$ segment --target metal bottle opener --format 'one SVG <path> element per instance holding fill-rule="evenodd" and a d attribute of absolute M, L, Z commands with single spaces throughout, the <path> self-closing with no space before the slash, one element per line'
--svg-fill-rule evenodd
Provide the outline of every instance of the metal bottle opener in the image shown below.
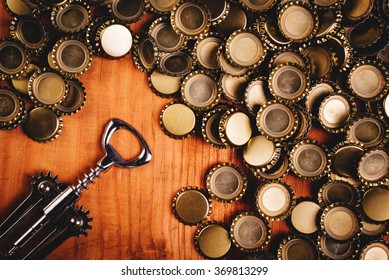
<path fill-rule="evenodd" d="M 102 147 L 105 152 L 105 156 L 97 163 L 97 167 L 91 170 L 89 174 L 84 174 L 84 178 L 78 180 L 77 186 L 70 186 L 66 187 L 62 184 L 57 182 L 57 176 L 51 177 L 50 171 L 46 176 L 42 172 L 39 177 L 34 177 L 35 181 L 32 185 L 32 190 L 28 198 L 18 206 L 16 210 L 0 225 L 0 259 L 40 259 L 44 258 L 67 239 L 73 236 L 87 235 L 86 230 L 92 227 L 88 224 L 92 219 L 88 218 L 89 211 L 83 211 L 82 207 L 76 208 L 74 204 L 80 197 L 81 191 L 87 187 L 94 179 L 114 165 L 126 168 L 133 168 L 146 164 L 151 160 L 152 156 L 150 149 L 142 136 L 131 126 L 125 122 L 119 119 L 113 119 L 106 125 L 104 134 L 102 138 Z M 142 149 L 138 157 L 128 161 L 123 158 L 114 148 L 109 142 L 114 133 L 120 129 L 126 129 L 136 136 L 141 145 Z"/>

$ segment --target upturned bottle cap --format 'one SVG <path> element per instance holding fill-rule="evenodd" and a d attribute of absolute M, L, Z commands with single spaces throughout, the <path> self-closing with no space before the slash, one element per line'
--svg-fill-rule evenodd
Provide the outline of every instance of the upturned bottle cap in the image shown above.
<path fill-rule="evenodd" d="M 307 110 L 311 113 L 312 116 L 317 117 L 321 103 L 326 97 L 335 92 L 340 91 L 340 87 L 335 83 L 331 81 L 324 80 L 315 84 L 309 89 L 309 93 L 306 97 L 306 106 Z"/>
<path fill-rule="evenodd" d="M 360 0 L 355 0 L 357 1 L 346 1 L 346 2 L 343 7 L 343 12 L 345 17 L 350 21 L 354 22 L 363 20 L 363 19 L 371 13 L 373 7 L 374 1 L 372 0 L 368 0 L 364 1 Z"/>
<path fill-rule="evenodd" d="M 242 103 L 244 102 L 245 94 L 245 90 L 249 81 L 249 75 L 235 76 L 227 74 L 224 74 L 220 76 L 219 85 L 219 86 L 227 99 L 230 100 L 235 103 Z"/>
<path fill-rule="evenodd" d="M 354 56 L 354 52 L 352 47 L 349 41 L 343 33 L 341 31 L 329 38 L 323 45 L 332 53 L 334 70 L 342 72 L 348 71 L 350 67 L 351 62 Z"/>
<path fill-rule="evenodd" d="M 163 53 L 160 58 L 159 63 L 159 67 L 160 71 L 169 75 L 174 76 L 183 76 L 187 74 L 192 71 L 195 65 L 195 61 L 193 57 L 188 53 L 184 51 L 177 51 L 175 52 L 167 53 Z"/>
<path fill-rule="evenodd" d="M 162 110 L 160 117 L 160 123 L 161 127 L 165 133 L 170 137 L 177 139 L 183 139 L 188 137 L 195 132 L 196 116 L 194 112 L 191 108 L 184 104 L 176 102 L 173 102 L 166 105 Z"/>
<path fill-rule="evenodd" d="M 310 74 L 313 79 L 320 79 L 328 76 L 331 71 L 332 67 L 332 62 L 331 55 L 326 48 L 319 44 L 315 44 L 309 43 L 311 44 L 304 44 L 301 49 L 301 51 L 305 57 L 309 60 L 310 70 Z"/>
<path fill-rule="evenodd" d="M 247 86 L 245 92 L 245 104 L 246 106 L 250 111 L 253 115 L 256 115 L 260 108 L 270 100 L 270 92 L 269 92 L 267 83 L 266 78 L 261 76 L 250 81 L 250 82 Z"/>
<path fill-rule="evenodd" d="M 4 2 L 7 9 L 11 15 L 16 16 L 30 15 L 35 11 L 29 5 L 22 0 L 6 0 Z"/>
<path fill-rule="evenodd" d="M 230 63 L 226 56 L 225 49 L 224 45 L 221 45 L 218 50 L 217 57 L 218 65 L 220 66 L 220 70 L 224 73 L 235 77 L 240 77 L 245 75 L 248 71 L 248 69 L 243 67 L 236 66 Z"/>
<path fill-rule="evenodd" d="M 312 240 L 307 237 L 300 235 L 295 236 L 289 236 L 282 241 L 278 250 L 278 260 L 316 260 L 319 258 L 317 249 L 315 245 Z"/>
<path fill-rule="evenodd" d="M 0 88 L 0 130 L 12 129 L 18 127 L 26 117 L 26 113 L 25 104 L 23 100 L 11 90 L 4 88 Z"/>
<path fill-rule="evenodd" d="M 205 114 L 202 120 L 202 134 L 207 143 L 211 144 L 214 147 L 221 149 L 227 148 L 226 146 L 221 139 L 219 133 L 219 126 L 220 120 L 223 115 L 229 108 L 229 107 L 223 108 L 225 107 L 220 107 L 222 108 L 217 108 L 213 109 Z"/>
<path fill-rule="evenodd" d="M 288 172 L 290 168 L 289 165 L 289 156 L 287 152 L 287 151 L 282 150 L 282 152 L 278 161 L 273 167 L 267 170 L 262 170 L 261 168 L 257 168 L 250 166 L 249 167 L 250 169 L 257 178 L 261 180 L 276 180 L 282 178 L 287 175 Z"/>
<path fill-rule="evenodd" d="M 367 148 L 371 148 L 379 146 L 383 146 L 388 140 L 388 137 L 386 133 L 387 127 L 386 123 L 382 121 L 379 117 L 372 115 L 366 114 L 361 116 L 352 123 L 351 123 L 349 128 L 347 132 L 350 140 L 359 142 Z"/>
<path fill-rule="evenodd" d="M 224 36 L 227 37 L 235 31 L 242 28 L 246 28 L 248 23 L 248 19 L 246 14 L 244 10 L 239 4 L 230 2 L 230 9 L 225 19 L 216 25 L 216 30 Z M 220 2 L 218 1 L 213 1 L 216 2 Z"/>
<path fill-rule="evenodd" d="M 287 49 L 285 50 L 281 50 L 274 54 L 269 63 L 270 67 L 274 67 L 280 64 L 292 63 L 297 64 L 304 68 L 308 69 L 310 67 L 308 59 L 298 50 L 294 49 Z"/>
<path fill-rule="evenodd" d="M 364 236 L 366 237 L 370 237 L 375 239 L 378 238 L 385 236 L 389 233 L 388 222 L 384 222 L 378 223 L 380 222 L 373 222 L 367 221 L 364 219 L 362 219 L 362 234 L 366 235 Z"/>
<path fill-rule="evenodd" d="M 358 142 L 349 141 L 345 141 L 340 143 L 333 148 L 332 167 L 332 171 L 341 176 L 349 178 L 358 178 L 358 164 L 361 158 L 365 151 L 365 147 Z"/>
<path fill-rule="evenodd" d="M 218 70 L 219 66 L 217 58 L 218 49 L 222 44 L 223 42 L 219 35 L 212 33 L 206 36 L 202 35 L 200 37 L 197 41 L 194 48 L 193 53 L 196 55 L 197 61 L 203 68 L 211 70 Z"/>
<path fill-rule="evenodd" d="M 24 73 L 18 77 L 11 80 L 13 87 L 20 93 L 24 94 L 28 94 L 28 83 L 31 76 L 36 72 L 40 70 L 40 68 L 34 64 L 30 63 Z"/>
<path fill-rule="evenodd" d="M 320 252 L 325 258 L 335 260 L 339 260 L 354 259 L 358 254 L 360 245 L 358 239 L 351 240 L 345 241 L 340 241 L 333 238 L 326 234 L 320 234 L 318 237 L 318 245 Z"/>
<path fill-rule="evenodd" d="M 179 0 L 163 0 L 165 1 L 157 0 L 145 0 L 146 8 L 159 14 L 162 14 L 169 13 L 174 7 L 176 5 L 181 1 Z"/>
<path fill-rule="evenodd" d="M 151 25 L 149 29 L 148 33 L 155 41 L 159 50 L 165 52 L 172 52 L 180 50 L 185 47 L 187 42 L 183 36 L 176 33 L 170 23 L 170 19 L 166 17 L 160 17 L 155 20 Z"/>
<path fill-rule="evenodd" d="M 372 242 L 365 246 L 362 250 L 360 257 L 361 260 L 389 260 L 389 243 L 385 241 L 375 241 L 377 242 Z"/>
<path fill-rule="evenodd" d="M 29 55 L 27 53 L 25 49 L 17 40 L 13 39 L 0 39 L 0 58 L 1 56 L 0 65 L 0 79 L 12 79 L 21 75 L 27 68 L 30 61 Z"/>
<path fill-rule="evenodd" d="M 359 199 L 359 194 L 358 189 L 349 183 L 345 181 L 337 180 L 332 180 L 322 186 L 318 194 L 318 200 L 320 204 L 326 207 L 334 203 L 341 202 L 347 203 L 355 206 Z"/>
<path fill-rule="evenodd" d="M 254 12 L 263 12 L 273 7 L 273 5 L 275 5 L 277 1 L 275 0 L 269 0 L 257 1 L 247 0 L 243 0 L 241 1 L 240 1 L 244 7 Z"/>
<path fill-rule="evenodd" d="M 388 152 L 382 149 L 375 149 L 367 152 L 363 155 L 359 162 L 358 171 L 358 175 L 361 181 L 367 186 L 378 186 L 383 184 L 389 180 L 389 174 L 388 170 L 389 166 L 389 157 Z"/>
<path fill-rule="evenodd" d="M 90 7 L 87 3 L 82 0 L 67 0 L 63 5 L 53 7 L 51 15 L 51 21 L 53 26 L 59 30 L 66 33 L 76 33 L 81 31 L 86 28 L 92 17 L 92 13 Z"/>
<path fill-rule="evenodd" d="M 241 111 L 232 108 L 232 109 L 226 111 L 223 115 L 220 121 L 219 126 L 219 134 L 221 139 L 225 145 L 233 147 L 240 147 L 245 145 L 250 139 L 252 134 L 252 130 L 251 121 L 248 115 Z"/>
<path fill-rule="evenodd" d="M 124 0 L 112 0 L 108 3 L 107 8 L 108 8 L 111 15 L 119 20 L 123 21 L 127 23 L 132 23 L 138 20 L 144 15 L 145 11 L 145 1 L 139 0 L 126 1 Z"/>
<path fill-rule="evenodd" d="M 374 187 L 367 190 L 363 195 L 361 202 L 363 213 L 371 220 L 375 222 L 383 222 L 389 220 L 389 190 L 383 187 Z"/>
<path fill-rule="evenodd" d="M 226 18 L 229 13 L 230 9 L 230 2 L 226 0 L 221 0 L 217 1 L 211 0 L 201 0 L 201 1 L 206 7 L 209 11 L 210 12 L 211 24 L 213 25 L 217 25 L 217 24 L 222 22 Z"/>
<path fill-rule="evenodd" d="M 58 113 L 61 114 L 71 115 L 76 113 L 80 111 L 84 105 L 86 100 L 86 93 L 85 89 L 83 85 L 78 79 L 74 78 L 71 78 L 66 80 L 68 84 L 69 88 L 69 89 L 68 93 L 63 101 L 59 104 L 58 104 L 56 108 Z"/>
<path fill-rule="evenodd" d="M 372 15 L 365 19 L 364 21 L 346 29 L 345 34 L 349 40 L 351 44 L 356 50 L 361 49 L 365 49 L 374 45 L 379 42 L 385 30 L 385 22 L 376 16 Z M 370 30 L 366 34 L 365 30 Z"/>
<path fill-rule="evenodd" d="M 151 71 L 156 67 L 154 67 L 158 62 L 159 58 L 157 45 L 154 39 L 150 36 L 146 34 L 139 35 L 141 36 L 136 35 L 134 39 L 134 44 L 132 50 L 132 55 L 133 61 L 135 65 L 139 70 L 143 72 L 147 72 Z"/>
<path fill-rule="evenodd" d="M 176 97 L 180 91 L 181 87 L 181 82 L 182 78 L 180 77 L 176 77 L 172 76 L 162 73 L 156 69 L 153 69 L 152 71 L 148 73 L 148 78 L 149 86 L 152 90 L 155 93 L 159 96 L 163 97 L 164 98 L 169 98 Z"/>
<path fill-rule="evenodd" d="M 312 201 L 305 200 L 298 203 L 293 209 L 290 216 L 292 227 L 299 232 L 305 234 L 312 234 L 319 230 L 318 222 L 317 218 L 320 212 L 321 208 L 318 204 Z"/>
<path fill-rule="evenodd" d="M 334 7 L 322 9 L 318 9 L 319 26 L 315 38 L 319 40 L 320 42 L 324 42 L 331 38 L 333 35 L 337 34 L 341 27 L 342 27 L 341 22 L 342 24 L 343 14 L 341 9 L 342 5 L 339 4 L 339 0 L 334 0 Z"/>
<path fill-rule="evenodd" d="M 290 39 L 286 38 L 280 30 L 278 25 L 277 14 L 271 11 L 270 13 L 263 17 L 261 17 L 256 21 L 255 28 L 258 33 L 262 34 L 267 45 L 269 49 L 273 49 L 278 50 L 287 49 L 291 46 L 292 42 Z"/>

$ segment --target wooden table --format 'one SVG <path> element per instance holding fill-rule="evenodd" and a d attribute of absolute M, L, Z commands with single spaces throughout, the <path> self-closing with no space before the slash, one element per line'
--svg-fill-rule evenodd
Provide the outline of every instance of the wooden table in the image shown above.
<path fill-rule="evenodd" d="M 112 118 L 120 118 L 131 124 L 144 136 L 153 153 L 152 161 L 148 165 L 129 170 L 113 168 L 86 191 L 78 203 L 91 211 L 93 229 L 88 232 L 88 237 L 74 238 L 69 239 L 50 255 L 47 259 L 201 259 L 194 246 L 193 238 L 196 227 L 184 226 L 174 216 L 171 209 L 172 199 L 177 190 L 185 186 L 193 185 L 205 188 L 205 174 L 210 167 L 220 162 L 230 162 L 243 167 L 240 150 L 220 150 L 212 147 L 204 141 L 199 133 L 186 140 L 173 140 L 163 133 L 159 125 L 159 115 L 163 106 L 170 101 L 157 96 L 148 88 L 146 75 L 136 69 L 130 56 L 118 60 L 109 60 L 95 57 L 90 71 L 79 77 L 86 87 L 88 95 L 85 107 L 76 115 L 64 117 L 64 129 L 59 138 L 51 143 L 41 144 L 32 141 L 25 135 L 20 127 L 11 131 L 0 131 L 0 221 L 4 220 L 11 212 L 29 193 L 33 175 L 37 175 L 41 171 L 59 175 L 59 181 L 69 184 L 77 183 L 76 179 L 89 170 L 103 156 L 100 141 L 104 126 Z M 260 183 L 251 176 L 247 193 L 239 202 L 226 205 L 215 201 L 211 218 L 229 224 L 235 215 L 244 210 L 255 210 L 254 195 Z M 272 237 L 269 247 L 274 253 L 281 238 L 290 233 L 285 221 L 271 223 Z M 289 174 L 285 179 L 293 188 L 298 197 L 311 195 L 311 182 L 298 179 Z M 4 8 L 4 2 L 0 0 L 0 37 L 9 37 L 9 27 L 11 18 Z M 118 137 L 114 144 L 136 152 L 138 147 L 133 138 L 128 141 Z M 314 126 L 308 138 L 315 138 L 323 142 L 329 141 L 330 136 Z M 151 21 L 149 14 L 141 21 L 131 25 L 132 30 L 137 32 Z M 229 257 L 238 259 L 241 255 L 234 248 Z"/>

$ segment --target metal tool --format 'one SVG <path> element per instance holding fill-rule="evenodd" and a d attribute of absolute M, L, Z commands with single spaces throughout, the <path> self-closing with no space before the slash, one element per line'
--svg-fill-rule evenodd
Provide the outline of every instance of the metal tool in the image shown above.
<path fill-rule="evenodd" d="M 32 190 L 29 196 L 0 226 L 0 259 L 40 259 L 44 258 L 67 239 L 73 236 L 87 235 L 86 231 L 92 227 L 89 224 L 92 219 L 88 217 L 89 211 L 83 211 L 82 207 L 76 208 L 74 204 L 80 197 L 81 192 L 101 174 L 115 165 L 120 167 L 131 168 L 137 167 L 148 163 L 152 157 L 149 147 L 141 135 L 133 127 L 121 120 L 117 119 L 112 119 L 107 125 L 102 140 L 102 146 L 105 152 L 105 156 L 97 163 L 97 167 L 91 170 L 89 174 L 84 174 L 84 178 L 78 180 L 77 186 L 70 186 L 66 187 L 57 181 L 57 176 L 51 177 L 50 171 L 46 176 L 41 172 L 39 177 L 34 177 L 35 180 L 32 185 Z M 131 160 L 125 160 L 114 148 L 109 142 L 114 133 L 120 129 L 126 129 L 136 136 L 141 145 L 142 149 L 138 157 Z"/>

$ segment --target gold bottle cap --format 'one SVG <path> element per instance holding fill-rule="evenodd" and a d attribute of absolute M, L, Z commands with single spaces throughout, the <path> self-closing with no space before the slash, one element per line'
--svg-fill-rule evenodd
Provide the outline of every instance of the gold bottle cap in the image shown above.
<path fill-rule="evenodd" d="M 333 64 L 333 69 L 340 72 L 344 72 L 348 70 L 350 66 L 352 59 L 354 55 L 354 51 L 349 41 L 341 30 L 335 35 L 334 35 L 325 42 L 324 45 L 331 53 Z"/>
<path fill-rule="evenodd" d="M 299 236 L 290 236 L 282 241 L 278 250 L 278 260 L 318 260 L 318 252 L 316 247 L 312 240 L 307 237 L 298 235 Z"/>
<path fill-rule="evenodd" d="M 338 85 L 331 81 L 327 80 L 323 80 L 315 84 L 309 89 L 308 94 L 306 97 L 306 104 L 305 104 L 307 109 L 313 116 L 317 116 L 318 114 L 321 103 L 326 97 L 338 91 L 340 91 L 340 87 Z"/>
<path fill-rule="evenodd" d="M 218 70 L 219 66 L 217 58 L 218 49 L 222 44 L 223 42 L 219 35 L 211 34 L 207 36 L 201 35 L 197 41 L 195 45 L 193 53 L 196 55 L 197 61 L 203 68 L 211 70 Z"/>
<path fill-rule="evenodd" d="M 23 124 L 23 129 L 27 136 L 33 140 L 42 143 L 52 141 L 58 137 L 62 131 L 63 125 L 62 118 L 57 116 L 53 111 L 47 108 L 41 107 L 36 107 L 29 112 L 27 119 Z"/>
<path fill-rule="evenodd" d="M 278 25 L 277 17 L 277 13 L 271 13 L 263 17 L 261 17 L 256 21 L 255 28 L 258 33 L 262 35 L 269 49 L 280 50 L 287 49 L 291 46 L 292 42 L 291 40 L 286 38 L 281 32 Z"/>
<path fill-rule="evenodd" d="M 332 68 L 332 60 L 330 54 L 324 46 L 316 44 L 310 44 L 306 45 L 304 44 L 301 50 L 303 54 L 309 61 L 310 69 L 310 73 L 313 79 L 319 79 L 328 76 Z"/>
<path fill-rule="evenodd" d="M 298 119 L 298 126 L 296 132 L 291 136 L 290 140 L 295 142 L 299 142 L 303 140 L 309 132 L 311 128 L 312 122 L 311 118 L 308 114 L 308 113 L 304 108 L 300 106 L 296 106 L 295 109 L 297 113 Z"/>
<path fill-rule="evenodd" d="M 227 74 L 223 74 L 220 78 L 219 82 L 219 86 L 227 99 L 230 100 L 235 103 L 242 103 L 244 102 L 245 94 L 246 89 L 249 78 L 247 75 L 239 76 L 238 77 Z"/>
<path fill-rule="evenodd" d="M 367 148 L 379 147 L 385 145 L 388 140 L 387 129 L 386 123 L 382 121 L 379 117 L 372 115 L 367 114 L 360 117 L 353 122 L 350 126 L 348 133 L 348 138 L 353 141 L 357 141 L 364 145 Z"/>
<path fill-rule="evenodd" d="M 360 257 L 361 260 L 389 260 L 389 243 L 385 241 L 377 241 L 367 244 L 362 250 Z"/>
<path fill-rule="evenodd" d="M 30 61 L 29 56 L 26 51 L 23 47 L 17 40 L 13 39 L 0 39 L 0 58 L 1 56 L 0 65 L 0 74 L 2 74 L 2 79 L 12 79 L 17 77 L 21 75 L 27 68 Z"/>
<path fill-rule="evenodd" d="M 382 187 L 374 187 L 367 190 L 363 195 L 361 202 L 363 212 L 367 217 L 369 219 L 375 222 L 386 222 L 389 218 L 389 189 Z"/>
<path fill-rule="evenodd" d="M 287 38 L 295 42 L 303 42 L 308 40 L 312 38 L 316 33 L 319 25 L 318 16 L 316 10 L 310 5 L 303 1 L 293 1 L 285 4 L 281 7 L 278 18 L 278 22 L 279 28 L 283 35 Z"/>
<path fill-rule="evenodd" d="M 338 93 L 327 96 L 321 103 L 319 110 L 318 118 L 323 128 L 332 133 L 340 133 L 344 131 L 347 125 L 356 112 L 356 104 L 346 95 L 339 92 Z"/>
<path fill-rule="evenodd" d="M 196 230 L 194 240 L 195 246 L 198 252 L 204 257 L 210 259 L 220 259 L 224 257 L 230 250 L 231 246 L 231 241 L 229 233 L 226 225 L 216 221 L 207 221 L 199 226 Z"/>
<path fill-rule="evenodd" d="M 159 63 L 159 67 L 160 71 L 166 74 L 173 76 L 182 76 L 187 74 L 194 68 L 195 64 L 194 58 L 191 55 L 184 51 L 176 51 L 178 52 L 166 53 L 161 55 Z"/>
<path fill-rule="evenodd" d="M 86 28 L 92 17 L 91 9 L 87 3 L 82 0 L 67 0 L 63 5 L 53 7 L 51 15 L 51 21 L 53 26 L 59 30 L 66 33 L 76 33 L 81 31 Z"/>
<path fill-rule="evenodd" d="M 281 181 L 272 181 L 267 183 L 259 188 L 256 193 L 256 205 L 257 209 L 262 216 L 267 219 L 273 221 L 277 221 L 282 220 L 286 218 L 291 214 L 292 210 L 296 204 L 296 199 L 293 191 L 289 185 Z"/>
<path fill-rule="evenodd" d="M 208 194 L 204 191 L 197 187 L 190 186 L 181 189 L 177 192 L 173 199 L 172 206 L 173 211 L 178 220 L 183 223 L 190 226 L 198 224 L 204 221 L 211 214 L 212 208 L 212 203 L 210 198 Z"/>
<path fill-rule="evenodd" d="M 41 69 L 37 66 L 31 63 L 30 63 L 24 73 L 20 76 L 11 80 L 13 87 L 20 93 L 24 94 L 28 94 L 28 83 L 31 76 L 36 72 L 40 70 Z"/>
<path fill-rule="evenodd" d="M 318 179 L 322 177 L 329 172 L 330 165 L 331 163 L 330 154 L 325 146 L 318 142 L 314 140 L 303 140 L 303 141 L 295 145 L 292 150 L 290 154 L 291 167 L 293 171 L 297 176 L 301 178 L 314 180 Z"/>
<path fill-rule="evenodd" d="M 187 42 L 183 36 L 176 33 L 170 23 L 170 20 L 166 17 L 162 17 L 156 19 L 151 25 L 148 33 L 155 41 L 159 50 L 165 52 L 172 52 L 177 51 L 185 47 Z"/>
<path fill-rule="evenodd" d="M 319 230 L 319 227 L 317 221 L 317 217 L 321 209 L 319 205 L 312 201 L 302 201 L 296 205 L 293 209 L 291 213 L 291 223 L 294 228 L 299 232 L 305 234 L 312 234 Z"/>
<path fill-rule="evenodd" d="M 33 74 L 30 79 L 28 83 L 28 92 L 31 99 L 34 103 L 39 104 L 46 107 L 53 107 L 57 105 L 64 100 L 68 92 L 68 84 L 65 80 L 63 76 L 58 73 L 50 71 L 44 68 L 42 71 L 38 71 Z"/>
<path fill-rule="evenodd" d="M 358 174 L 359 178 L 365 185 L 370 186 L 377 186 L 383 184 L 389 180 L 389 174 L 388 170 L 389 166 L 389 157 L 388 153 L 384 150 L 378 149 L 374 149 L 376 150 L 371 150 L 365 153 L 360 160 L 358 168 Z"/>
<path fill-rule="evenodd" d="M 225 145 L 235 147 L 240 147 L 246 144 L 250 139 L 252 134 L 252 130 L 251 121 L 248 115 L 243 112 L 234 109 L 230 109 L 225 112 L 222 117 L 220 121 L 219 128 L 219 133 L 220 137 Z"/>
<path fill-rule="evenodd" d="M 270 140 L 275 141 L 282 141 L 287 139 L 291 137 L 297 130 L 299 124 L 298 121 L 299 121 L 297 113 L 292 106 L 288 106 L 284 102 L 275 100 L 271 100 L 261 107 L 257 115 L 256 122 L 259 131 L 264 135 Z"/>
<path fill-rule="evenodd" d="M 350 240 L 354 238 L 359 235 L 361 230 L 362 226 L 360 219 L 359 213 L 356 208 L 348 204 L 342 203 L 336 203 L 329 206 L 325 208 L 321 216 L 321 229 L 327 234 L 331 237 L 337 240 L 342 241 Z"/>
<path fill-rule="evenodd" d="M 318 194 L 318 200 L 320 204 L 326 207 L 334 203 L 343 202 L 352 205 L 356 205 L 359 199 L 359 194 L 358 189 L 351 184 L 345 181 L 339 180 L 332 180 L 322 186 Z"/>
<path fill-rule="evenodd" d="M 341 27 L 341 23 L 343 18 L 342 9 L 341 11 L 342 6 L 339 2 L 339 0 L 334 0 L 335 4 L 334 8 L 318 9 L 319 26 L 315 38 L 319 40 L 320 42 L 324 42 L 331 38 L 333 35 L 337 34 Z"/>
<path fill-rule="evenodd" d="M 16 18 L 11 22 L 10 31 L 12 38 L 19 40 L 25 47 L 34 53 L 38 54 L 42 52 L 46 46 L 48 42 L 48 38 L 46 30 L 34 17 L 26 16 L 21 16 Z"/>
<path fill-rule="evenodd" d="M 239 4 L 231 2 L 230 5 L 230 10 L 228 14 L 224 20 L 216 25 L 216 29 L 217 29 L 219 33 L 226 37 L 228 37 L 230 34 L 239 29 L 246 28 L 248 23 L 248 19 L 246 14 L 244 10 Z M 218 1 L 213 1 L 216 2 L 220 2 Z"/>
<path fill-rule="evenodd" d="M 127 23 L 132 23 L 140 19 L 144 14 L 146 10 L 145 9 L 145 1 L 141 0 L 135 0 L 130 1 L 120 0 L 111 0 L 108 4 L 107 6 L 111 15 L 119 20 L 123 21 Z"/>
<path fill-rule="evenodd" d="M 159 58 L 158 53 L 158 49 L 155 41 L 150 35 L 145 34 L 140 36 L 136 35 L 134 39 L 134 45 L 132 49 L 132 55 L 133 61 L 135 65 L 140 71 L 144 72 L 148 72 L 153 70 L 155 65 L 158 63 Z"/>
<path fill-rule="evenodd" d="M 287 101 L 295 102 L 300 100 L 305 97 L 308 91 L 310 84 L 308 76 L 305 70 L 301 66 L 294 64 L 287 63 L 278 65 L 272 69 L 269 78 L 269 87 L 272 94 L 275 98 L 279 99 L 283 99 Z"/>
<path fill-rule="evenodd" d="M 18 16 L 29 15 L 33 13 L 34 11 L 29 5 L 22 0 L 5 0 L 4 2 L 7 9 L 10 13 L 10 14 L 14 16 Z"/>
<path fill-rule="evenodd" d="M 196 39 L 202 34 L 208 33 L 210 26 L 210 14 L 207 8 L 201 3 L 194 2 L 190 1 L 191 2 L 182 2 L 176 5 L 171 12 L 170 18 L 172 27 L 177 33 L 182 35 L 189 39 Z"/>
<path fill-rule="evenodd" d="M 257 252 L 262 249 L 268 244 L 270 240 L 271 232 L 268 221 L 257 215 L 251 212 L 243 212 L 235 217 L 232 223 L 230 231 L 231 238 L 235 246 L 242 251 L 246 252 L 251 253 Z"/>
<path fill-rule="evenodd" d="M 278 161 L 280 156 L 281 150 L 279 143 L 275 143 L 269 140 L 264 136 L 255 136 L 250 139 L 244 149 L 243 154 L 243 158 L 245 162 L 249 165 L 254 167 L 258 167 L 263 169 L 263 171 L 267 170 L 273 167 Z"/>
<path fill-rule="evenodd" d="M 196 120 L 196 116 L 193 110 L 189 107 L 187 105 L 175 102 L 173 102 L 166 105 L 162 110 L 160 117 L 160 125 L 163 130 L 169 137 L 177 139 L 183 139 L 188 137 L 193 134 L 195 130 Z"/>
<path fill-rule="evenodd" d="M 346 29 L 345 34 L 352 46 L 356 49 L 363 49 L 371 46 L 378 42 L 381 38 L 385 29 L 385 23 L 379 18 L 375 16 L 370 16 L 362 22 L 356 25 Z"/>
<path fill-rule="evenodd" d="M 25 104 L 22 99 L 18 96 L 12 91 L 8 89 L 0 87 L 0 130 L 11 129 L 15 128 L 20 125 L 25 118 L 26 115 Z"/>
<path fill-rule="evenodd" d="M 235 77 L 239 77 L 245 75 L 248 71 L 248 69 L 243 67 L 236 66 L 230 63 L 228 60 L 226 55 L 224 46 L 223 45 L 219 47 L 217 55 L 217 60 L 221 70 L 224 73 Z"/>
<path fill-rule="evenodd" d="M 206 184 L 208 191 L 212 197 L 221 202 L 226 203 L 231 203 L 240 199 L 244 194 L 247 188 L 247 177 L 239 167 L 235 165 L 228 163 L 219 163 L 213 167 L 208 173 L 206 177 Z"/>
<path fill-rule="evenodd" d="M 353 22 L 356 21 L 360 21 L 371 13 L 374 4 L 374 0 L 354 0 L 352 1 L 346 1 L 343 7 L 343 11 L 344 15 L 348 20 Z"/>
<path fill-rule="evenodd" d="M 226 46 L 226 52 L 227 58 L 232 64 L 237 66 L 246 67 L 250 69 L 254 68 L 260 64 L 263 60 L 267 52 L 266 46 L 264 42 L 260 39 L 259 35 L 247 29 L 240 29 L 231 34 L 227 41 Z"/>
<path fill-rule="evenodd" d="M 362 156 L 365 152 L 365 147 L 361 143 L 357 142 L 350 141 L 346 141 L 338 144 L 333 148 L 332 167 L 332 171 L 341 176 L 348 178 L 358 178 L 358 164 Z"/>
<path fill-rule="evenodd" d="M 92 51 L 91 47 L 79 39 L 74 37 L 66 37 L 59 40 L 54 46 L 52 52 L 52 61 L 55 68 L 58 71 L 63 75 L 71 77 L 75 77 L 83 74 L 89 70 L 92 65 L 93 58 Z"/>
<path fill-rule="evenodd" d="M 181 1 L 179 0 L 145 0 L 146 8 L 147 9 L 148 9 L 159 14 L 163 14 L 168 13 Z"/>
<path fill-rule="evenodd" d="M 211 0 L 201 0 L 202 3 L 206 6 L 210 13 L 210 17 L 211 23 L 212 25 L 216 25 L 222 22 L 227 16 L 230 10 L 230 4 L 231 3 L 226 0 L 221 0 L 217 1 Z"/>
<path fill-rule="evenodd" d="M 242 5 L 253 12 L 263 12 L 270 9 L 271 8 L 275 5 L 277 1 L 275 0 L 262 0 L 258 1 L 248 0 L 241 0 Z"/>
<path fill-rule="evenodd" d="M 339 260 L 354 259 L 357 255 L 359 251 L 359 239 L 344 241 L 340 241 L 332 238 L 326 234 L 320 234 L 318 238 L 318 247 L 322 255 L 326 258 L 334 260 Z"/>
<path fill-rule="evenodd" d="M 155 93 L 159 96 L 166 98 L 169 98 L 176 97 L 180 91 L 181 87 L 181 77 L 175 77 L 162 73 L 156 69 L 154 69 L 148 74 L 148 78 L 149 86 L 152 90 Z"/>
<path fill-rule="evenodd" d="M 216 105 L 219 101 L 221 93 L 215 78 L 208 71 L 194 71 L 187 75 L 184 79 L 181 86 L 181 91 L 182 97 L 185 103 L 190 107 L 195 110 L 207 110 L 211 108 Z"/>
<path fill-rule="evenodd" d="M 86 93 L 85 89 L 83 85 L 80 81 L 75 78 L 65 80 L 68 82 L 69 89 L 68 93 L 65 98 L 61 103 L 57 105 L 56 110 L 61 114 L 71 115 L 76 113 L 80 111 L 84 105 L 86 100 Z"/>
<path fill-rule="evenodd" d="M 227 148 L 226 146 L 221 139 L 219 133 L 219 126 L 220 120 L 225 112 L 230 108 L 228 107 L 226 108 L 222 107 L 221 108 L 217 108 L 210 111 L 205 114 L 202 120 L 202 134 L 207 143 L 211 144 L 214 147 L 221 149 Z"/>
<path fill-rule="evenodd" d="M 300 51 L 293 49 L 286 49 L 288 50 L 283 50 L 279 51 L 275 54 L 274 55 L 270 61 L 269 64 L 272 68 L 280 64 L 292 63 L 297 64 L 306 69 L 310 67 L 309 62 L 306 57 L 304 57 L 302 53 Z"/>
<path fill-rule="evenodd" d="M 325 8 L 331 7 L 335 5 L 339 4 L 340 0 L 314 0 L 315 4 L 321 7 L 327 7 Z"/>
<path fill-rule="evenodd" d="M 250 169 L 257 178 L 261 180 L 276 180 L 282 178 L 287 175 L 288 172 L 290 168 L 289 167 L 289 157 L 287 153 L 283 151 L 281 154 L 279 159 L 277 163 L 272 168 L 263 171 L 261 168 L 255 168 L 251 166 L 249 166 Z"/>
<path fill-rule="evenodd" d="M 349 86 L 353 93 L 359 97 L 366 99 L 380 99 L 387 93 L 389 88 L 388 84 L 389 80 L 389 74 L 387 70 L 380 64 L 372 61 L 367 60 L 357 63 L 351 70 L 348 79 Z"/>
<path fill-rule="evenodd" d="M 250 81 L 250 82 L 246 88 L 245 93 L 245 104 L 246 106 L 250 111 L 253 115 L 256 115 L 260 108 L 270 100 L 270 93 L 268 89 L 268 85 L 265 77 L 261 76 Z"/>
<path fill-rule="evenodd" d="M 378 223 L 374 222 L 374 223 L 366 221 L 367 220 L 362 220 L 362 234 L 369 237 L 381 237 L 385 236 L 389 233 L 388 222 Z"/>

